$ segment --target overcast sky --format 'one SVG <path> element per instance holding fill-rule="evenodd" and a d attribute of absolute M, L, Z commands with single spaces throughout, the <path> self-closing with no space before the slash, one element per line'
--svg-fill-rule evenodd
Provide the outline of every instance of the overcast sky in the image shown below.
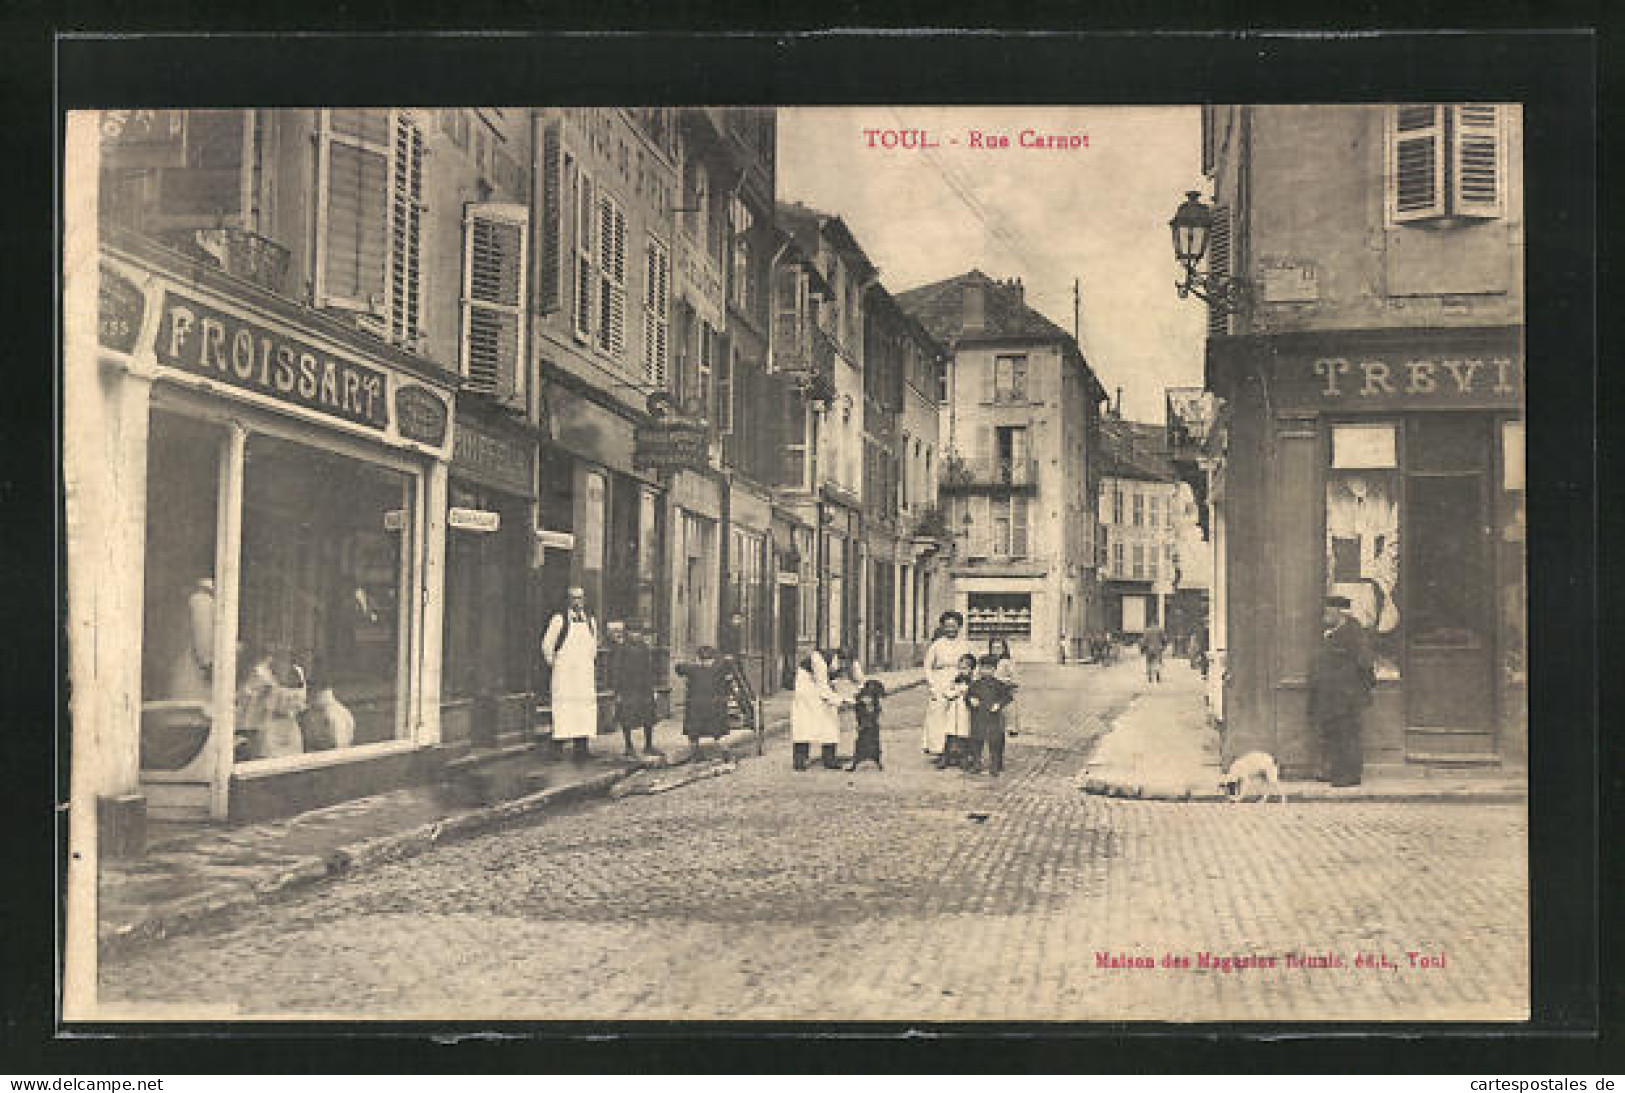
<path fill-rule="evenodd" d="M 1134 420 L 1162 422 L 1164 386 L 1200 385 L 1205 310 L 1196 300 L 1178 300 L 1168 221 L 1187 189 L 1201 188 L 1198 108 L 1193 107 L 781 108 L 777 167 L 779 195 L 843 216 L 893 293 L 978 268 L 996 279 L 1022 278 L 1028 303 L 1067 330 L 1073 329 L 1073 279 L 1082 281 L 1082 349 L 1108 393 L 1122 386 L 1125 415 Z M 865 129 L 897 130 L 924 129 L 939 147 L 926 151 L 870 147 Z M 1070 150 L 1020 148 L 1019 133 L 1029 129 L 1043 134 L 1088 136 L 1088 146 Z M 1007 134 L 1009 148 L 971 148 L 971 132 Z"/>

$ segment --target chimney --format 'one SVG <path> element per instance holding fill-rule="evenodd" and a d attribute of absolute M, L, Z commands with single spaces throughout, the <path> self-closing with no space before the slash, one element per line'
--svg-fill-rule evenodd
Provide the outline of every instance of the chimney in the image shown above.
<path fill-rule="evenodd" d="M 986 300 L 985 285 L 978 282 L 967 282 L 962 287 L 962 303 L 961 330 L 967 334 L 980 334 L 986 330 Z"/>
<path fill-rule="evenodd" d="M 1016 304 L 1018 309 L 1025 306 L 1024 295 L 1024 285 L 1020 277 L 1010 279 L 1008 286 L 1014 294 Z"/>

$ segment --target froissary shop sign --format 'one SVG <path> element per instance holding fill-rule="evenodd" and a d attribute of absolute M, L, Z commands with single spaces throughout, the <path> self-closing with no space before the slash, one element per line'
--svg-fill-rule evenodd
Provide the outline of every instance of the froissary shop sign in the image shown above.
<path fill-rule="evenodd" d="M 171 292 L 165 294 L 154 352 L 159 363 L 383 432 L 389 423 L 386 373 L 324 351 L 312 345 Z"/>
<path fill-rule="evenodd" d="M 1431 407 L 1438 408 L 1489 408 L 1521 406 L 1524 393 L 1524 363 L 1522 353 L 1472 352 L 1389 353 L 1385 352 L 1283 358 L 1277 365 L 1283 399 L 1298 404 L 1362 408 Z"/>

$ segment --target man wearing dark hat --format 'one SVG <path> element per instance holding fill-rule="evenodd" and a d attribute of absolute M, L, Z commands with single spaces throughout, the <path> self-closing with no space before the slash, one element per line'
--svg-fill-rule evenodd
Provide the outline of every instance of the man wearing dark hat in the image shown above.
<path fill-rule="evenodd" d="M 1373 661 L 1363 628 L 1350 612 L 1350 599 L 1342 596 L 1325 597 L 1323 637 L 1312 667 L 1310 681 L 1309 712 L 1319 731 L 1321 750 L 1321 777 L 1335 786 L 1352 786 L 1360 783 L 1363 760 L 1361 741 L 1361 714 L 1371 703 L 1371 690 L 1374 683 Z"/>

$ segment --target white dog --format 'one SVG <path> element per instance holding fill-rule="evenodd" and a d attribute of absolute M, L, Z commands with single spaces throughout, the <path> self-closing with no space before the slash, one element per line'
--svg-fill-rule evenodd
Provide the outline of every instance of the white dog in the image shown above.
<path fill-rule="evenodd" d="M 1273 757 L 1264 752 L 1254 751 L 1240 756 L 1231 765 L 1220 785 L 1229 792 L 1229 799 L 1233 802 L 1243 801 L 1256 785 L 1260 790 L 1259 802 L 1267 801 L 1272 794 L 1277 795 L 1281 803 L 1285 803 L 1285 795 L 1279 784 L 1277 765 Z"/>

